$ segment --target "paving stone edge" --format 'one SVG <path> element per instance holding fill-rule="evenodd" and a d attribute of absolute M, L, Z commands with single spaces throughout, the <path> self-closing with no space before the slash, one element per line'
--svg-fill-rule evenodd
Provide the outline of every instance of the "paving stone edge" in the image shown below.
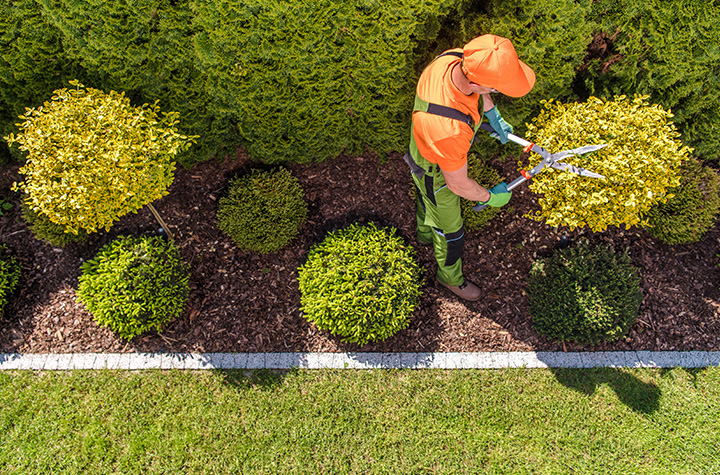
<path fill-rule="evenodd" d="M 673 367 L 696 368 L 720 366 L 720 351 L 618 351 L 612 352 L 441 352 L 415 353 L 294 353 L 290 352 L 280 353 L 87 353 L 41 354 L 0 353 L 0 370 L 91 370 L 104 369 L 137 370 L 158 369 L 162 370 L 251 369 L 454 369 L 545 368 L 669 368 Z"/>

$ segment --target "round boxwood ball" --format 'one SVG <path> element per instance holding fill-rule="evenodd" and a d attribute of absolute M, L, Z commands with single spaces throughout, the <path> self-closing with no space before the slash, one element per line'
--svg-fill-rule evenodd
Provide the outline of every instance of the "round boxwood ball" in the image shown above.
<path fill-rule="evenodd" d="M 404 244 L 400 238 L 394 235 L 394 229 L 386 230 L 372 223 L 365 225 L 354 224 L 342 230 L 330 233 L 325 240 L 311 249 L 306 262 L 299 270 L 299 281 L 302 309 L 305 318 L 319 329 L 326 330 L 348 342 L 363 345 L 372 342 L 384 340 L 407 327 L 419 300 L 421 281 L 419 266 L 414 259 L 414 250 Z"/>
<path fill-rule="evenodd" d="M 578 246 L 557 251 L 550 258 L 536 261 L 531 268 L 528 283 L 528 296 L 533 325 L 538 332 L 551 339 L 593 344 L 603 341 L 612 341 L 625 337 L 638 315 L 642 297 L 638 272 L 626 254 L 616 254 L 610 246 L 604 245 L 592 246 L 582 241 Z"/>
<path fill-rule="evenodd" d="M 230 182 L 228 194 L 220 200 L 217 215 L 219 229 L 231 237 L 236 244 L 243 250 L 265 253 L 275 252 L 283 247 L 296 236 L 307 216 L 307 205 L 304 199 L 304 192 L 297 179 L 286 168 L 278 168 L 271 171 L 252 170 L 248 175 L 237 177 Z"/>
<path fill-rule="evenodd" d="M 95 258 L 84 263 L 77 293 L 79 301 L 83 302 L 99 325 L 108 327 L 121 337 L 128 340 L 148 330 L 161 331 L 164 325 L 181 314 L 187 303 L 189 295 L 189 268 L 183 261 L 177 248 L 171 243 L 159 237 L 142 237 L 122 236 L 101 249 Z"/>

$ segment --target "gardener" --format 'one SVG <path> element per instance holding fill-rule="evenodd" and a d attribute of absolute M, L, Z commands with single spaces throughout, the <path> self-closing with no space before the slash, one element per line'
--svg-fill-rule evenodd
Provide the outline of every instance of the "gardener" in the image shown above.
<path fill-rule="evenodd" d="M 499 207 L 507 204 L 511 196 L 506 184 L 502 183 L 488 190 L 468 176 L 467 154 L 482 118 L 478 108 L 482 96 L 483 111 L 494 131 L 493 135 L 505 144 L 512 127 L 503 120 L 489 95 L 497 92 L 513 97 L 521 97 L 531 90 L 535 81 L 534 71 L 519 60 L 511 41 L 494 35 L 483 35 L 472 40 L 463 47 L 447 51 L 436 58 L 422 73 L 417 86 L 411 133 L 410 150 L 405 157 L 412 170 L 417 196 L 417 234 L 419 242 L 426 245 L 432 244 L 438 265 L 437 278 L 440 284 L 449 289 L 462 299 L 475 300 L 480 299 L 481 291 L 477 286 L 463 277 L 461 257 L 464 245 L 464 229 L 460 209 L 460 198 Z"/>

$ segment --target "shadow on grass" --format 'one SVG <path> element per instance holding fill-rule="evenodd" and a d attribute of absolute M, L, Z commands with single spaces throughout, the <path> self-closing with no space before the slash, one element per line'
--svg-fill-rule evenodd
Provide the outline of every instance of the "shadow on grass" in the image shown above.
<path fill-rule="evenodd" d="M 564 369 L 556 368 L 551 370 L 558 381 L 565 386 L 588 396 L 592 395 L 600 385 L 607 384 L 614 390 L 620 401 L 633 410 L 643 414 L 651 414 L 658 410 L 661 391 L 655 384 L 645 382 L 621 369 L 612 368 L 578 369 Z"/>
<path fill-rule="evenodd" d="M 253 389 L 265 391 L 274 391 L 282 385 L 285 378 L 289 373 L 292 373 L 296 370 L 278 370 L 262 369 L 252 370 L 233 369 L 229 370 L 218 370 L 222 376 L 225 384 L 231 387 L 242 390 Z"/>

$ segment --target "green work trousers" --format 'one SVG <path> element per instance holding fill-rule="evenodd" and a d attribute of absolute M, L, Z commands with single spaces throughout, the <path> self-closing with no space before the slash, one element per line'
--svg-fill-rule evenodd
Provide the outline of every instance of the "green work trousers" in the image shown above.
<path fill-rule="evenodd" d="M 460 207 L 460 197 L 449 190 L 445 182 L 442 172 L 437 165 L 431 163 L 423 158 L 411 146 L 411 154 L 416 164 L 426 172 L 422 176 L 412 175 L 417 197 L 417 236 L 420 241 L 433 243 L 435 257 L 438 265 L 437 278 L 446 285 L 459 286 L 464 282 L 462 271 L 462 254 L 464 246 L 464 230 Z"/>

